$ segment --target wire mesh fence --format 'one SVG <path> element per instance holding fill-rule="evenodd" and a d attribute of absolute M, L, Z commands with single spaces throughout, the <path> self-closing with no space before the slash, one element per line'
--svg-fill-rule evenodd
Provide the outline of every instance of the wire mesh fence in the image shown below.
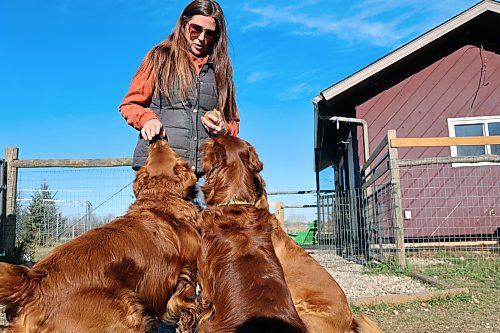
<path fill-rule="evenodd" d="M 16 223 L 14 228 L 16 244 L 24 254 L 24 260 L 38 260 L 44 256 L 54 247 L 78 236 L 90 229 L 110 221 L 125 212 L 134 199 L 132 184 L 135 174 L 130 166 L 96 167 L 91 164 L 115 164 L 115 162 L 104 160 L 99 161 L 49 160 L 38 161 L 34 160 L 18 161 L 22 167 L 17 168 L 15 183 L 15 207 Z M 277 202 L 282 203 L 287 212 L 283 214 L 291 234 L 312 225 L 316 217 L 316 198 L 315 191 L 287 191 L 283 192 L 270 192 L 270 197 Z M 79 167 L 43 167 L 47 165 L 64 165 L 78 163 Z M 27 248 L 22 248 L 28 239 L 32 241 Z M 275 212 L 277 207 L 271 207 Z"/>
<path fill-rule="evenodd" d="M 365 175 L 362 188 L 345 191 L 336 191 L 327 195 L 320 195 L 318 201 L 318 229 L 319 247 L 328 249 L 337 254 L 339 263 L 344 259 L 365 262 L 373 261 L 411 267 L 415 269 L 430 265 L 449 265 L 465 267 L 481 261 L 480 267 L 496 270 L 500 269 L 499 245 L 500 221 L 500 156 L 494 155 L 448 157 L 436 157 L 417 159 L 397 159 L 397 149 L 390 147 L 390 138 L 385 138 L 375 150 L 376 152 L 362 168 Z"/>
<path fill-rule="evenodd" d="M 406 258 L 411 266 L 425 266 L 430 264 L 449 265 L 469 265 L 471 261 L 485 261 L 499 268 L 500 190 L 500 165 L 463 165 L 458 158 L 442 162 L 438 159 L 405 161 L 400 161 L 402 203 Z"/>
<path fill-rule="evenodd" d="M 309 228 L 313 228 L 317 223 L 317 203 L 316 190 L 302 190 L 298 191 L 294 190 L 284 191 L 273 191 L 272 189 L 267 192 L 270 205 L 270 210 L 277 215 L 278 219 L 282 222 L 284 227 L 291 235 L 295 235 L 298 233 L 304 232 Z M 308 244 L 313 242 L 311 240 Z"/>
<path fill-rule="evenodd" d="M 27 255 L 34 257 L 25 259 L 35 260 L 43 256 L 54 246 L 76 237 L 87 230 L 108 222 L 125 212 L 134 198 L 132 191 L 132 183 L 135 174 L 130 167 L 115 167 L 111 168 L 24 168 L 19 170 L 16 200 L 16 238 L 18 243 L 28 238 L 34 240 L 31 251 Z"/>

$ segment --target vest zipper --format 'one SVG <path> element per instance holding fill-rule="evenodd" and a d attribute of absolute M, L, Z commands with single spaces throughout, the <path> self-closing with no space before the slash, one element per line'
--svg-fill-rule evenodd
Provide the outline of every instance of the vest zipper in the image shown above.
<path fill-rule="evenodd" d="M 196 112 L 195 117 L 195 134 L 194 132 L 195 138 L 194 167 L 194 171 L 197 172 L 198 168 L 198 153 L 199 137 L 198 126 L 199 112 L 200 112 L 199 108 L 200 86 L 200 77 L 201 76 L 197 75 L 196 80 L 196 87 L 197 91 L 195 105 Z M 201 69 L 200 72 L 201 74 Z"/>

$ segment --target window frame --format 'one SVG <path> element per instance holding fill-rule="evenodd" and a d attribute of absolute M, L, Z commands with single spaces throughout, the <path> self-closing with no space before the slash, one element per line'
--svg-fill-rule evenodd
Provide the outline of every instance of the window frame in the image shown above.
<path fill-rule="evenodd" d="M 487 124 L 492 123 L 500 122 L 500 116 L 481 116 L 477 117 L 471 117 L 449 118 L 447 119 L 448 123 L 448 127 L 449 137 L 456 137 L 455 130 L 455 125 L 468 125 L 481 124 L 483 127 L 483 136 L 489 136 L 489 130 Z M 500 163 L 484 162 L 477 163 L 452 163 L 452 167 L 469 166 L 479 166 L 496 165 L 500 165 Z M 450 156 L 454 157 L 458 157 L 457 150 L 457 146 L 450 146 Z M 491 145 L 485 145 L 485 155 L 491 155 Z M 476 156 L 482 156 L 481 154 Z"/>

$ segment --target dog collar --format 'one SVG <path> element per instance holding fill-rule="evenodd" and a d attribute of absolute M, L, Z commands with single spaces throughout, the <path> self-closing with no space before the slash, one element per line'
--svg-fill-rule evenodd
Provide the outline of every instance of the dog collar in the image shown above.
<path fill-rule="evenodd" d="M 220 206 L 237 205 L 255 205 L 255 203 L 254 201 L 236 200 L 227 200 L 229 201 L 224 201 L 215 205 L 216 206 Z"/>

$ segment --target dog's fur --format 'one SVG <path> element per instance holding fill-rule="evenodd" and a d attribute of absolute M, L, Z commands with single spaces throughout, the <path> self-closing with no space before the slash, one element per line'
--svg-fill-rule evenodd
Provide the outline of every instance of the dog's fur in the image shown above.
<path fill-rule="evenodd" d="M 275 218 L 272 239 L 276 254 L 280 260 L 292 298 L 299 315 L 306 325 L 309 333 L 320 333 L 324 332 L 335 333 L 382 333 L 375 323 L 363 314 L 354 319 L 344 292 L 332 276 L 285 232 Z"/>
<path fill-rule="evenodd" d="M 147 164 L 138 171 L 133 187 L 137 199 L 130 207 L 126 214 L 105 225 L 94 229 L 58 247 L 31 269 L 21 266 L 0 263 L 0 304 L 6 305 L 6 313 L 9 324 L 5 331 L 10 333 L 81 332 L 146 332 L 151 328 L 156 318 L 171 322 L 179 319 L 181 332 L 191 332 L 197 316 L 195 289 L 196 259 L 199 253 L 199 235 L 196 229 L 198 209 L 183 198 L 196 183 L 196 178 L 186 162 L 176 155 L 165 141 L 158 141 L 151 146 Z"/>
<path fill-rule="evenodd" d="M 284 273 L 285 280 L 292 297 L 293 302 L 300 317 L 305 324 L 309 333 L 378 333 L 382 332 L 372 320 L 362 314 L 354 319 L 344 292 L 332 276 L 285 232 L 275 217 L 271 216 L 269 220 L 272 224 L 272 240 L 274 249 Z M 264 181 L 258 173 L 262 167 L 254 168 L 259 171 L 245 172 L 240 170 L 251 167 L 257 157 L 255 152 L 249 153 L 248 161 L 242 157 L 246 154 L 243 149 L 237 156 L 228 161 L 224 161 L 224 153 L 235 139 L 222 137 L 217 139 L 205 149 L 206 169 L 215 168 L 226 174 L 217 175 L 218 179 L 211 180 L 212 175 L 207 175 L 207 182 L 219 184 L 216 186 L 206 186 L 204 190 L 209 208 L 216 209 L 213 205 L 232 198 L 255 201 L 255 206 L 259 209 L 269 210 Z M 254 177 L 243 180 L 242 174 L 248 173 Z M 238 158 L 243 159 L 242 163 L 235 162 Z M 225 164 L 231 164 L 235 167 L 224 167 Z M 253 147 L 249 146 L 249 150 L 253 151 Z M 251 194 L 245 196 L 246 191 Z"/>
<path fill-rule="evenodd" d="M 256 200 L 261 197 L 264 184 L 259 174 L 262 169 L 262 165 L 253 147 L 241 139 L 227 136 L 208 141 L 202 148 L 203 157 L 202 164 L 207 177 L 202 188 L 208 206 L 202 214 L 201 225 L 202 234 L 201 253 L 198 263 L 198 280 L 201 290 L 202 313 L 198 328 L 198 333 L 232 332 L 243 333 L 255 332 L 268 333 L 293 333 L 306 332 L 306 328 L 295 310 L 290 293 L 286 285 L 282 270 L 273 248 L 271 237 L 273 216 L 269 212 L 267 208 L 261 209 L 256 206 Z"/>

